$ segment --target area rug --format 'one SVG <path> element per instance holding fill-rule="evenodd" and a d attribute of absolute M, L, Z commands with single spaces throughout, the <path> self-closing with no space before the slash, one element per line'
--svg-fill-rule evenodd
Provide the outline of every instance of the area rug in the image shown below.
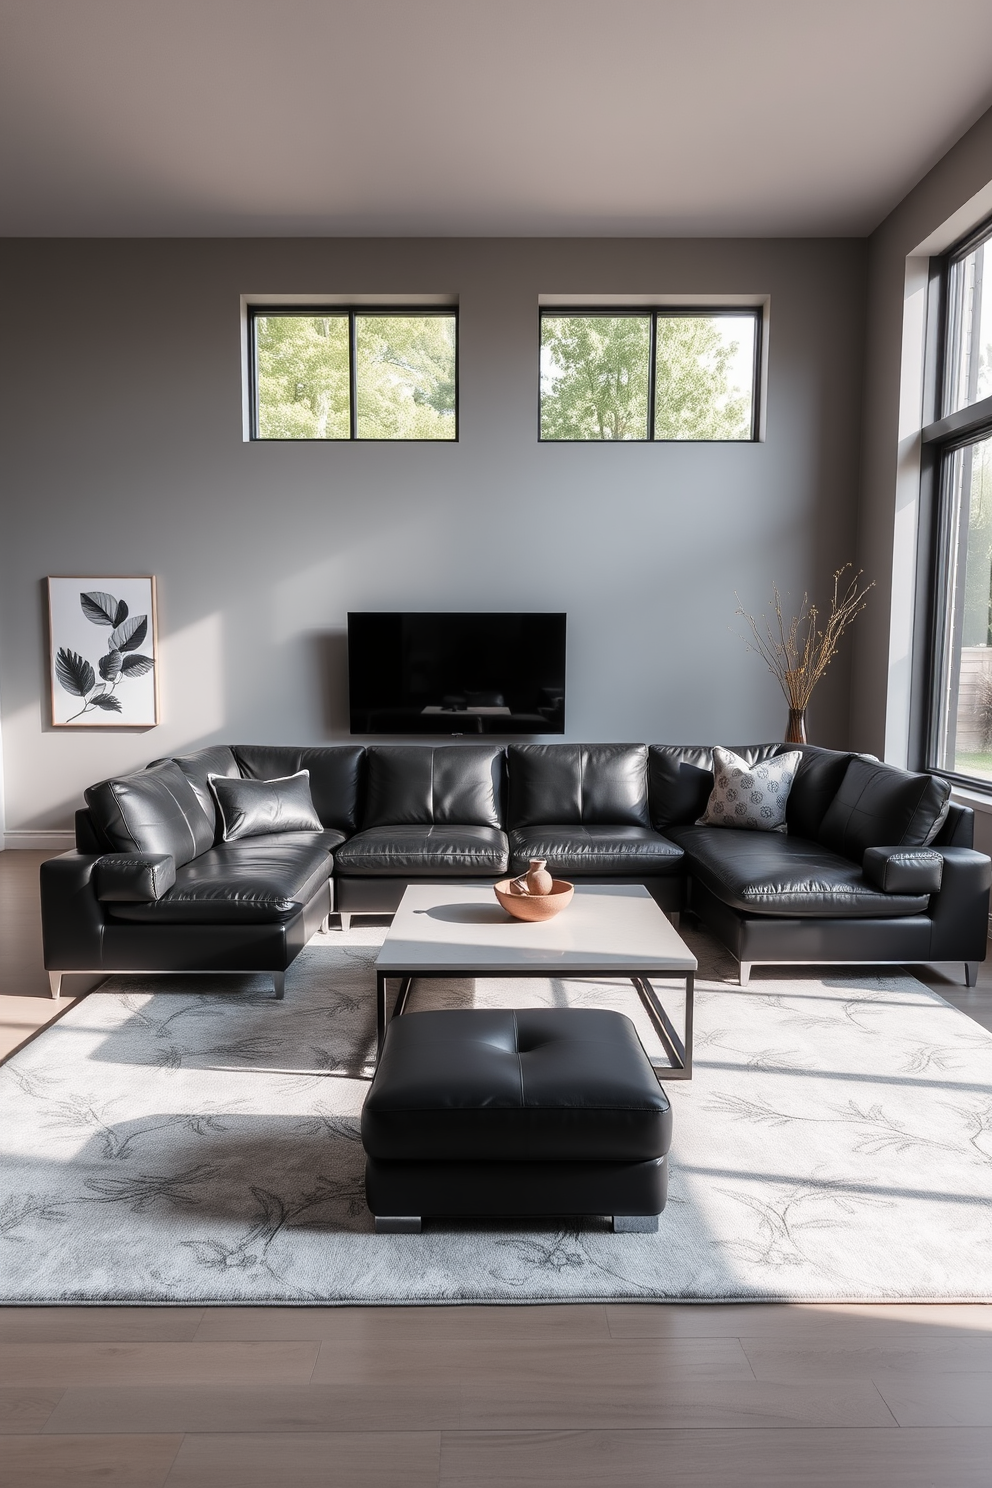
<path fill-rule="evenodd" d="M 613 1235 L 605 1219 L 576 1220 L 565 1227 L 433 1223 L 420 1235 L 375 1236 L 365 1203 L 359 1122 L 374 1039 L 374 957 L 385 930 L 368 925 L 315 938 L 288 975 L 285 1003 L 275 1002 L 265 979 L 151 979 L 117 979 L 84 1000 L 0 1069 L 0 1300 L 9 1303 L 530 1303 L 603 1300 L 992 1301 L 992 1036 L 908 975 L 759 970 L 747 991 L 735 986 L 730 962 L 704 934 L 686 932 L 699 959 L 694 1079 L 666 1087 L 675 1112 L 670 1197 L 657 1234 Z M 610 1005 L 634 1017 L 646 1047 L 657 1047 L 632 989 L 619 982 L 418 982 L 409 1008 L 474 1005 Z"/>

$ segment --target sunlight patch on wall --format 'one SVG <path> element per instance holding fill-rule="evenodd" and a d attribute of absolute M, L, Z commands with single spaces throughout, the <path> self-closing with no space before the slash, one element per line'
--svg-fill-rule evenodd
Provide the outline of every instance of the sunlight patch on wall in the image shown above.
<path fill-rule="evenodd" d="M 162 722 L 168 732 L 170 750 L 181 748 L 184 739 L 200 739 L 222 728 L 227 716 L 222 613 L 215 612 L 159 639 L 162 662 L 160 679 Z"/>

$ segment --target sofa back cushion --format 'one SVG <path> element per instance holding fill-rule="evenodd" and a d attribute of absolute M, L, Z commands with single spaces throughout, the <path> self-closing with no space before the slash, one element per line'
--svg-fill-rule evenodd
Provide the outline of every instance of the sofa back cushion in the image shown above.
<path fill-rule="evenodd" d="M 826 812 L 839 790 L 852 756 L 848 752 L 830 750 L 808 745 L 799 746 L 784 744 L 779 747 L 779 753 L 800 749 L 802 757 L 788 800 L 786 816 L 789 834 L 815 841 Z"/>
<path fill-rule="evenodd" d="M 84 807 L 76 810 L 74 814 L 75 840 L 76 851 L 86 855 L 99 855 L 111 850 L 112 845 L 99 829 L 90 810 Z"/>
<path fill-rule="evenodd" d="M 945 819 L 937 832 L 927 845 L 937 847 L 952 846 L 974 848 L 974 812 L 971 807 L 963 806 L 952 801 L 949 805 Z"/>
<path fill-rule="evenodd" d="M 173 760 L 165 760 L 139 773 L 102 782 L 85 790 L 85 798 L 97 830 L 117 852 L 133 852 L 171 856 L 179 868 L 213 846 L 215 831 L 213 818 L 207 816 L 187 778 Z"/>
<path fill-rule="evenodd" d="M 649 791 L 651 820 L 656 830 L 662 831 L 669 825 L 692 824 L 704 813 L 714 784 L 713 765 L 713 746 L 651 745 L 649 752 Z M 750 765 L 774 757 L 783 746 L 773 743 L 742 746 L 726 746 Z"/>
<path fill-rule="evenodd" d="M 175 757 L 174 761 L 187 779 L 209 820 L 215 820 L 216 803 L 208 782 L 210 774 L 239 779 L 241 773 L 232 749 L 224 744 L 206 747 L 190 755 Z M 221 833 L 215 830 L 215 841 Z"/>
<path fill-rule="evenodd" d="M 926 846 L 939 831 L 947 812 L 951 788 L 949 781 L 927 774 L 915 774 L 875 761 L 856 756 L 849 761 L 838 792 L 825 813 L 817 837 L 823 845 L 860 863 L 869 846 Z"/>
<path fill-rule="evenodd" d="M 552 745 L 513 745 L 508 749 L 509 825 L 513 829 L 547 824 L 650 827 L 647 772 L 648 752 L 645 745 L 615 744 L 556 744 Z"/>
<path fill-rule="evenodd" d="M 314 807 L 324 827 L 352 833 L 357 830 L 360 818 L 365 769 L 365 748 L 355 745 L 298 747 L 294 746 L 236 745 L 233 751 L 241 772 L 247 779 L 270 780 L 295 775 L 302 770 L 309 770 L 311 795 Z"/>
<path fill-rule="evenodd" d="M 404 745 L 370 747 L 367 752 L 367 790 L 363 824 L 364 829 L 406 825 L 443 825 L 502 827 L 503 751 L 493 746 L 465 744 L 436 746 Z"/>

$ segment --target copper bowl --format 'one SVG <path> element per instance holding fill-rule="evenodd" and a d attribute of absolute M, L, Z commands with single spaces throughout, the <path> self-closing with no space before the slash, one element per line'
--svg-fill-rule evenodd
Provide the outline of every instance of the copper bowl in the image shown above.
<path fill-rule="evenodd" d="M 508 890 L 513 880 L 507 878 L 494 886 L 494 892 L 501 906 L 513 917 L 521 921 L 536 922 L 551 919 L 570 903 L 574 890 L 574 885 L 568 881 L 554 880 L 551 893 L 547 895 L 533 895 L 513 893 Z"/>

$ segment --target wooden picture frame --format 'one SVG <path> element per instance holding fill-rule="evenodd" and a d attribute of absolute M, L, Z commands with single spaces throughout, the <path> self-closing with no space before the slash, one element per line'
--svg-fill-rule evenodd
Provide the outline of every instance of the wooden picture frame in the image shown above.
<path fill-rule="evenodd" d="M 154 575 L 106 577 L 48 576 L 49 662 L 52 727 L 58 728 L 149 728 L 159 724 L 158 651 L 156 581 Z"/>

